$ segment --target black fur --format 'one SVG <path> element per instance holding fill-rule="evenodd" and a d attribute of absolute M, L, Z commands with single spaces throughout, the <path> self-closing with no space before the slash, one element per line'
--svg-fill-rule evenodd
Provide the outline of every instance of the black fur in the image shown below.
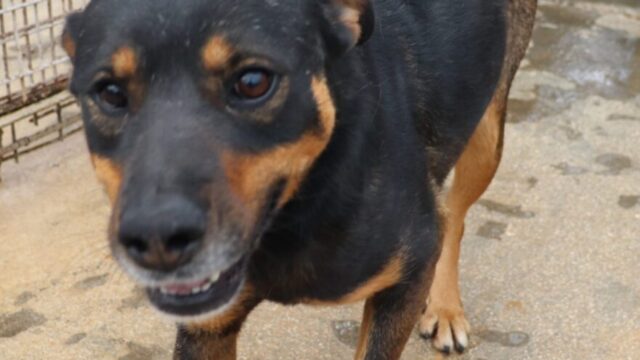
<path fill-rule="evenodd" d="M 94 0 L 84 12 L 71 17 L 66 28 L 77 45 L 71 89 L 82 103 L 90 151 L 122 166 L 124 175 L 117 211 L 149 211 L 157 193 L 171 192 L 192 200 L 205 214 L 214 210 L 224 213 L 231 200 L 202 195 L 207 186 L 224 186 L 219 149 L 256 154 L 296 141 L 318 126 L 317 105 L 311 90 L 312 77 L 325 75 L 337 111 L 336 128 L 327 147 L 315 162 L 293 199 L 275 213 L 263 235 L 257 239 L 242 239 L 237 223 L 223 229 L 233 235 L 221 241 L 232 252 L 250 255 L 246 279 L 255 289 L 255 297 L 292 305 L 306 300 L 337 301 L 379 272 L 395 256 L 402 255 L 405 287 L 398 287 L 371 300 L 395 311 L 393 302 L 409 292 L 426 291 L 417 283 L 424 282 L 438 254 L 438 212 L 435 193 L 454 165 L 488 105 L 499 79 L 505 50 L 505 0 L 386 0 L 368 1 L 360 22 L 363 30 L 359 45 L 349 50 L 349 29 L 340 26 L 334 1 L 306 0 L 137 0 Z M 269 59 L 276 70 L 289 80 L 288 98 L 272 114 L 269 122 L 254 122 L 250 113 L 233 112 L 208 98 L 200 83 L 208 76 L 201 67 L 201 48 L 214 34 L 222 34 L 236 48 Z M 111 54 L 125 44 L 137 50 L 145 96 L 138 111 L 115 120 L 123 123 L 121 133 L 106 135 L 96 125 L 96 115 L 90 106 L 96 71 L 108 69 Z"/>

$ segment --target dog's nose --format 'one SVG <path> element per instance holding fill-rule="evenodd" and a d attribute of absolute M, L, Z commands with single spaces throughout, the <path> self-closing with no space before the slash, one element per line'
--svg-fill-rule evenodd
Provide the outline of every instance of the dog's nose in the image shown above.
<path fill-rule="evenodd" d="M 179 196 L 166 196 L 157 198 L 142 205 L 123 209 L 119 231 L 119 240 L 129 257 L 138 265 L 146 269 L 166 272 L 170 272 L 189 262 L 200 249 L 202 245 L 206 224 L 204 212 L 191 202 Z"/>

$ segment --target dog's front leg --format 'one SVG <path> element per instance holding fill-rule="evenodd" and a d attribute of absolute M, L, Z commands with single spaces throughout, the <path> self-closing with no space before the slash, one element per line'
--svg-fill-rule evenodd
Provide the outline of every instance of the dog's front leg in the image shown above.
<path fill-rule="evenodd" d="M 404 281 L 371 297 L 366 301 L 362 323 L 358 348 L 355 358 L 357 360 L 399 360 L 410 335 L 424 306 L 424 297 L 431 281 L 433 270 L 415 276 L 413 280 Z"/>
<path fill-rule="evenodd" d="M 199 323 L 179 326 L 175 348 L 174 356 L 174 360 L 236 360 L 237 340 L 243 324 L 250 313 L 262 300 L 254 297 L 250 287 L 247 287 L 239 297 L 235 304 L 231 306 L 228 310 L 208 321 Z"/>
<path fill-rule="evenodd" d="M 236 360 L 237 339 L 240 329 L 223 332 L 211 332 L 207 330 L 183 327 L 179 327 L 174 356 L 174 360 Z"/>

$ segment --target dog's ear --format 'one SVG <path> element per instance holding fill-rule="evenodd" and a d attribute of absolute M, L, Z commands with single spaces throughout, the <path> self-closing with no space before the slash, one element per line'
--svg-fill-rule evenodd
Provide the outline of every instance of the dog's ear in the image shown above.
<path fill-rule="evenodd" d="M 371 37 L 375 27 L 375 17 L 372 2 L 372 0 L 321 0 L 321 4 L 324 17 L 323 32 L 330 51 L 336 55 L 341 55 L 352 48 L 365 42 Z"/>
<path fill-rule="evenodd" d="M 65 25 L 62 36 L 62 46 L 72 61 L 74 62 L 76 55 L 77 43 L 79 39 L 82 35 L 83 27 L 83 12 L 74 12 L 67 16 Z"/>

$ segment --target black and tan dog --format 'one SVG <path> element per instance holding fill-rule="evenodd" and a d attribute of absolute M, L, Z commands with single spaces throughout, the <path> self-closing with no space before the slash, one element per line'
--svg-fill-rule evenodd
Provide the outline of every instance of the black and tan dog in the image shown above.
<path fill-rule="evenodd" d="M 93 164 L 113 203 L 109 241 L 115 258 L 135 281 L 146 288 L 151 304 L 179 322 L 176 359 L 235 359 L 237 334 L 250 311 L 264 299 L 287 304 L 333 305 L 366 300 L 356 359 L 398 359 L 421 313 L 420 328 L 441 351 L 465 350 L 469 328 L 460 301 L 457 264 L 465 214 L 488 186 L 500 161 L 507 97 L 512 79 L 528 46 L 537 0 L 93 0 L 84 12 L 69 16 L 63 41 L 74 65 L 71 89 L 81 103 Z M 438 201 L 441 185 L 455 167 L 454 183 L 447 195 Z"/>

